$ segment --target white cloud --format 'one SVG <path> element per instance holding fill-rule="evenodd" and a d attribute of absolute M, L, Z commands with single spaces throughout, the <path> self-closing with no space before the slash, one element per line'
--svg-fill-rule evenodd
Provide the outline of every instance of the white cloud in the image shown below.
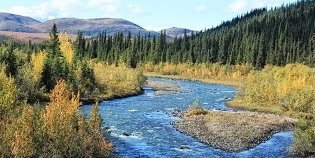
<path fill-rule="evenodd" d="M 87 5 L 87 7 L 92 8 L 97 8 L 101 9 L 106 12 L 109 13 L 114 13 L 118 11 L 120 6 L 120 0 L 90 0 Z"/>
<path fill-rule="evenodd" d="M 233 2 L 228 6 L 228 11 L 234 12 L 238 12 L 242 11 L 247 8 L 248 2 L 245 0 L 237 0 Z"/>
<path fill-rule="evenodd" d="M 140 6 L 134 5 L 128 5 L 127 7 L 130 13 L 136 15 L 138 15 L 142 13 L 142 8 Z"/>
<path fill-rule="evenodd" d="M 27 7 L 23 6 L 14 6 L 5 11 L 10 13 L 33 17 L 34 18 L 43 21 L 55 18 L 66 17 L 76 17 L 79 13 L 90 10 L 98 10 L 102 12 L 106 15 L 107 14 L 111 14 L 115 13 L 119 10 L 120 4 L 120 0 L 87 0 L 89 1 L 83 0 L 47 0 L 47 1 L 39 4 Z"/>
<path fill-rule="evenodd" d="M 207 10 L 207 6 L 205 4 L 201 4 L 197 6 L 196 5 L 195 10 L 197 12 L 201 12 L 199 13 L 204 12 Z"/>
<path fill-rule="evenodd" d="M 232 3 L 230 3 L 226 9 L 227 12 L 240 13 L 242 13 L 249 10 L 257 8 L 266 7 L 272 7 L 281 5 L 283 2 L 280 0 L 233 0 Z"/>

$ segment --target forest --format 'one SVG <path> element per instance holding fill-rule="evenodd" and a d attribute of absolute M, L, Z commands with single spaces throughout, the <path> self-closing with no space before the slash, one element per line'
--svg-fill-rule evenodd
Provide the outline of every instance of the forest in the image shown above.
<path fill-rule="evenodd" d="M 300 119 L 295 131 L 295 137 L 292 151 L 303 156 L 315 154 L 315 91 L 314 86 L 315 66 L 315 0 L 302 0 L 295 3 L 269 9 L 265 8 L 253 10 L 213 28 L 198 32 L 189 36 L 185 34 L 181 37 L 170 38 L 162 31 L 160 36 L 142 35 L 133 36 L 120 33 L 110 36 L 104 32 L 95 37 L 84 37 L 80 31 L 74 40 L 65 33 L 59 33 L 55 24 L 52 28 L 49 40 L 43 43 L 20 43 L 12 41 L 4 41 L 0 47 L 0 115 L 1 119 L 0 152 L 2 157 L 20 156 L 39 157 L 49 157 L 53 155 L 68 157 L 110 156 L 112 145 L 103 136 L 102 125 L 98 112 L 98 104 L 93 105 L 93 109 L 89 118 L 82 116 L 78 109 L 80 102 L 91 100 L 95 102 L 103 100 L 128 96 L 142 93 L 141 87 L 146 81 L 143 71 L 163 75 L 181 76 L 187 78 L 237 86 L 239 96 L 227 104 L 233 107 L 290 116 Z"/>
<path fill-rule="evenodd" d="M 116 64 L 123 62 L 132 67 L 146 63 L 158 64 L 161 63 L 170 63 L 174 64 L 183 63 L 189 63 L 194 64 L 205 63 L 209 64 L 216 63 L 230 65 L 234 65 L 246 63 L 252 65 L 258 69 L 262 68 L 266 65 L 270 65 L 283 66 L 290 63 L 303 63 L 310 66 L 314 65 L 315 60 L 314 56 L 315 50 L 315 26 L 314 22 L 315 18 L 315 1 L 311 0 L 303 0 L 296 3 L 290 4 L 269 10 L 265 8 L 252 10 L 252 11 L 241 16 L 237 17 L 230 21 L 225 22 L 214 28 L 202 31 L 191 36 L 176 37 L 175 39 L 170 39 L 163 31 L 159 37 L 149 35 L 132 37 L 130 34 L 125 37 L 120 32 L 113 36 L 107 36 L 105 31 L 96 38 L 86 39 L 80 33 L 78 36 L 76 48 L 81 56 L 89 58 L 99 58 L 111 64 Z"/>

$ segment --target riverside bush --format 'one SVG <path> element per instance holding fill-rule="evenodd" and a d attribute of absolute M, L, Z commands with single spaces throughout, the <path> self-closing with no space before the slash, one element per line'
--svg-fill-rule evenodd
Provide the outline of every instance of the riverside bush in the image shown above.
<path fill-rule="evenodd" d="M 58 81 L 50 96 L 51 101 L 48 106 L 44 107 L 34 106 L 27 105 L 23 103 L 15 104 L 20 106 L 12 107 L 10 112 L 6 111 L 1 117 L 0 123 L 1 127 L 0 139 L 2 143 L 0 145 L 0 157 L 109 157 L 111 153 L 112 144 L 106 141 L 101 130 L 101 120 L 98 111 L 98 105 L 93 106 L 89 119 L 82 116 L 78 108 L 79 104 L 79 96 L 72 93 L 64 81 Z M 10 84 L 10 78 L 8 78 L 6 84 Z M 3 72 L 1 72 L 0 77 Z"/>
<path fill-rule="evenodd" d="M 100 62 L 97 62 L 93 67 L 95 79 L 96 79 L 96 83 L 102 88 L 100 92 L 106 94 L 107 97 L 115 97 L 124 96 L 130 94 L 134 94 L 139 93 L 141 89 L 141 85 L 145 82 L 146 78 L 145 77 L 140 69 L 132 69 L 128 68 L 123 65 L 117 67 L 115 66 L 110 66 Z"/>
<path fill-rule="evenodd" d="M 248 75 L 245 82 L 246 86 L 240 87 L 238 97 L 228 104 L 233 106 L 243 108 L 262 111 L 273 112 L 290 115 L 300 118 L 297 128 L 294 134 L 295 137 L 292 151 L 293 151 L 301 156 L 305 156 L 315 153 L 315 131 L 314 133 L 315 125 L 314 121 L 315 107 L 315 69 L 301 64 L 289 64 L 284 67 L 271 66 L 267 66 L 260 72 L 253 72 Z"/>
<path fill-rule="evenodd" d="M 208 111 L 200 106 L 200 102 L 199 101 L 195 101 L 191 107 L 186 111 L 185 116 L 186 117 L 191 117 L 200 115 L 204 115 L 208 114 Z"/>
<path fill-rule="evenodd" d="M 290 64 L 283 67 L 267 66 L 260 72 L 253 72 L 248 75 L 245 82 L 245 86 L 241 87 L 238 92 L 239 96 L 235 100 L 230 103 L 235 104 L 242 104 L 241 106 L 252 108 L 271 109 L 269 110 L 278 109 L 278 112 L 283 113 L 295 114 L 300 113 L 307 113 L 312 112 L 315 105 L 315 70 L 307 66 L 299 64 Z"/>
<path fill-rule="evenodd" d="M 176 75 L 194 79 L 210 79 L 218 81 L 224 81 L 229 84 L 233 83 L 239 85 L 247 76 L 251 71 L 254 71 L 254 67 L 249 64 L 231 65 L 224 65 L 213 63 L 215 64 L 204 64 L 206 63 L 198 64 L 183 63 L 179 64 L 161 63 L 157 65 L 156 65 L 149 63 L 145 63 L 147 64 L 143 64 L 144 70 L 148 72 L 153 72 L 164 75 Z"/>

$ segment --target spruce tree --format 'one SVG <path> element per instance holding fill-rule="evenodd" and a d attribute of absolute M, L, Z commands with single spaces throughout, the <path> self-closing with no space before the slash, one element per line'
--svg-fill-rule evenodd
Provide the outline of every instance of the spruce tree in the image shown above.
<path fill-rule="evenodd" d="M 48 44 L 48 53 L 53 56 L 60 55 L 60 49 L 59 47 L 60 43 L 59 41 L 57 27 L 55 23 L 54 23 L 51 30 L 50 35 L 50 40 Z"/>

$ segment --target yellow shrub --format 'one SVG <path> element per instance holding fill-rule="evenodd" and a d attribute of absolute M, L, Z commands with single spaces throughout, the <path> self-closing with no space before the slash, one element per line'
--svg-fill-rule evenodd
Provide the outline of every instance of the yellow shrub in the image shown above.
<path fill-rule="evenodd" d="M 5 67 L 6 66 L 0 65 L 0 119 L 16 106 L 17 96 L 17 89 L 13 78 L 9 77 L 6 76 Z"/>
<path fill-rule="evenodd" d="M 65 81 L 59 81 L 51 93 L 50 98 L 51 102 L 47 105 L 45 110 L 43 120 L 44 118 L 44 125 L 45 131 L 51 144 L 53 144 L 53 149 L 50 150 L 55 150 L 59 151 L 58 155 L 67 155 L 67 153 L 71 153 L 76 149 L 71 146 L 76 140 L 73 133 L 76 133 L 76 128 L 77 124 L 76 120 L 79 114 L 78 108 L 79 104 L 79 96 L 74 95 L 69 91 Z"/>
<path fill-rule="evenodd" d="M 33 53 L 31 57 L 31 63 L 34 75 L 34 81 L 37 82 L 40 80 L 42 71 L 43 71 L 44 66 L 47 55 L 47 53 L 43 51 L 42 51 L 38 53 Z"/>
<path fill-rule="evenodd" d="M 315 106 L 315 70 L 307 66 L 300 64 L 289 64 L 284 67 L 266 66 L 261 72 L 251 73 L 247 78 L 246 82 L 246 86 L 242 87 L 239 92 L 239 96 L 236 100 L 240 101 L 240 105 L 241 104 L 247 105 L 255 107 L 268 107 L 272 108 L 279 109 L 293 113 L 300 112 L 309 112 L 313 110 Z"/>
<path fill-rule="evenodd" d="M 124 66 L 117 66 L 119 67 L 111 66 L 107 66 L 107 65 L 100 62 L 99 62 L 95 64 L 94 63 L 94 68 L 93 68 L 97 84 L 103 89 L 103 93 L 104 93 L 109 97 L 118 96 L 122 96 L 134 93 L 138 93 L 141 89 L 141 85 L 145 82 L 145 78 L 143 75 L 141 70 L 136 69 L 136 70 L 128 68 Z"/>
<path fill-rule="evenodd" d="M 54 154 L 56 155 L 46 155 L 49 157 L 53 156 L 62 157 L 101 157 L 108 156 L 111 149 L 111 144 L 106 142 L 102 133 L 101 132 L 101 120 L 98 113 L 98 107 L 96 104 L 92 111 L 91 116 L 89 123 L 82 117 L 80 113 L 78 108 L 79 104 L 79 95 L 73 95 L 68 89 L 65 81 L 58 81 L 50 96 L 51 101 L 46 108 L 43 117 L 45 133 L 46 133 L 48 137 L 49 143 L 46 143 L 46 153 Z"/>
<path fill-rule="evenodd" d="M 18 114 L 16 110 L 18 106 L 17 95 L 17 89 L 13 78 L 9 77 L 6 76 L 5 67 L 5 66 L 0 64 L 0 143 L 0 157 L 11 157 L 12 151 L 11 153 L 12 140 L 14 137 L 15 128 L 14 130 L 15 117 L 16 118 Z"/>
<path fill-rule="evenodd" d="M 152 63 L 147 63 L 143 65 L 144 70 L 148 72 L 155 72 L 159 74 L 166 75 L 175 75 L 184 76 L 185 78 L 202 79 L 200 80 L 206 79 L 210 79 L 219 81 L 234 82 L 243 82 L 243 81 L 252 70 L 254 70 L 254 67 L 248 64 L 236 65 L 222 65 L 214 63 L 215 64 L 204 64 L 206 63 L 198 64 L 185 63 L 175 64 L 165 63 L 161 63 L 157 65 L 153 65 Z"/>
<path fill-rule="evenodd" d="M 60 33 L 59 36 L 60 45 L 60 49 L 62 54 L 65 58 L 68 63 L 71 64 L 73 63 L 74 57 L 74 52 L 73 45 L 68 34 L 66 33 Z"/>
<path fill-rule="evenodd" d="M 34 124 L 34 113 L 35 115 L 33 108 L 30 106 L 25 106 L 23 109 L 22 113 L 17 122 L 18 127 L 16 131 L 15 132 L 15 136 L 14 140 L 12 144 L 12 152 L 15 157 L 30 157 L 34 156 L 35 152 L 35 146 L 33 138 L 35 135 L 34 129 L 35 131 Z"/>

